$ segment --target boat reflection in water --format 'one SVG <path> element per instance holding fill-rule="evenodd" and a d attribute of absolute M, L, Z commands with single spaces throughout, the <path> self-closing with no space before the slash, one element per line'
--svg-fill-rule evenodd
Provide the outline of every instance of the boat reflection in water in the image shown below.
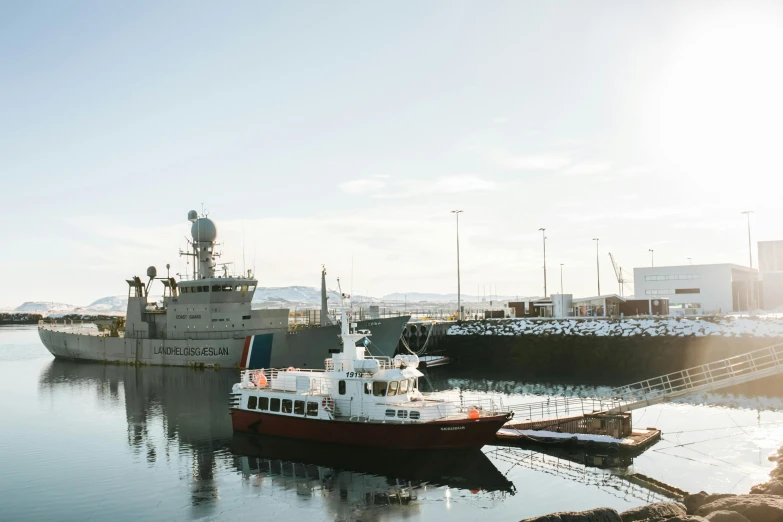
<path fill-rule="evenodd" d="M 275 488 L 294 489 L 301 494 L 320 493 L 329 511 L 361 510 L 378 505 L 398 506 L 406 512 L 417 512 L 416 500 L 423 488 L 434 486 L 486 492 L 503 496 L 514 493 L 514 486 L 481 450 L 415 452 L 341 447 L 247 434 L 233 434 L 228 405 L 231 388 L 238 378 L 237 370 L 202 371 L 178 367 L 137 367 L 55 360 L 44 368 L 39 378 L 39 394 L 83 395 L 87 389 L 108 412 L 124 409 L 128 443 L 135 458 L 148 466 L 163 465 L 176 468 L 180 479 L 187 477 L 193 516 L 208 516 L 215 513 L 218 501 L 237 502 L 230 495 L 243 496 L 248 491 L 236 484 L 236 476 L 253 485 L 270 484 Z M 173 483 L 170 495 L 182 491 Z"/>

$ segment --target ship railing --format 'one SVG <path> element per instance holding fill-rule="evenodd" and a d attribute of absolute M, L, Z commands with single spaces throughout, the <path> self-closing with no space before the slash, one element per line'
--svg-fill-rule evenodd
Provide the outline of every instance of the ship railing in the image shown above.
<path fill-rule="evenodd" d="M 240 371 L 240 387 L 250 389 L 261 389 L 285 392 L 314 394 L 319 395 L 328 394 L 332 391 L 328 380 L 321 377 L 325 370 L 316 369 L 289 368 L 291 369 L 266 369 L 244 370 Z"/>

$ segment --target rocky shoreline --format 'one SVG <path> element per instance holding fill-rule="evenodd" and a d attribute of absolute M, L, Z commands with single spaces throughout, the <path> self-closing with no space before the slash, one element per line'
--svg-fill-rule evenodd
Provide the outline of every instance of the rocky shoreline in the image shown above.
<path fill-rule="evenodd" d="M 620 513 L 610 508 L 600 508 L 579 512 L 562 512 L 525 519 L 521 522 L 783 522 L 783 446 L 776 453 L 768 458 L 778 464 L 771 472 L 769 481 L 753 487 L 749 494 L 742 495 L 726 494 L 709 494 L 704 491 L 686 496 L 682 502 L 661 502 L 635 508 Z"/>

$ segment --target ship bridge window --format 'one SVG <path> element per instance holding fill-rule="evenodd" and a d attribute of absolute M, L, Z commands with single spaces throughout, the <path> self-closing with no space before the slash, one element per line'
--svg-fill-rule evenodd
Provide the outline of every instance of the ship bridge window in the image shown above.
<path fill-rule="evenodd" d="M 257 397 L 255 396 L 250 396 L 249 398 L 248 396 L 247 408 L 250 409 L 256 409 L 257 405 Z"/>
<path fill-rule="evenodd" d="M 278 398 L 272 398 L 270 401 L 270 406 L 269 411 L 275 412 L 279 412 L 280 410 L 280 399 Z"/>
<path fill-rule="evenodd" d="M 393 396 L 397 395 L 399 385 L 399 381 L 391 381 L 390 383 L 389 381 L 389 386 L 387 395 L 389 396 Z"/>
<path fill-rule="evenodd" d="M 338 393 L 341 395 L 345 395 L 346 391 L 346 383 L 343 379 L 338 382 Z"/>
<path fill-rule="evenodd" d="M 409 382 L 407 379 L 405 380 L 400 381 L 399 392 L 400 395 L 405 394 L 407 393 L 409 384 Z"/>
<path fill-rule="evenodd" d="M 387 383 L 386 381 L 374 381 L 373 384 L 373 395 L 376 396 L 382 397 L 386 395 Z"/>
<path fill-rule="evenodd" d="M 318 414 L 318 403 L 316 402 L 308 402 L 307 405 L 307 415 L 310 416 L 317 416 Z"/>
<path fill-rule="evenodd" d="M 372 393 L 372 386 L 370 382 L 365 382 L 364 387 L 364 393 L 369 395 L 370 394 Z"/>
<path fill-rule="evenodd" d="M 304 401 L 299 400 L 295 400 L 297 401 L 294 401 L 294 414 L 297 415 L 303 415 L 305 414 L 305 410 Z"/>
<path fill-rule="evenodd" d="M 289 415 L 292 411 L 292 400 L 290 399 L 285 399 L 283 400 L 282 401 L 282 412 L 285 413 L 289 413 Z"/>
<path fill-rule="evenodd" d="M 258 409 L 260 410 L 267 411 L 269 408 L 269 398 L 267 397 L 260 397 L 258 403 Z"/>

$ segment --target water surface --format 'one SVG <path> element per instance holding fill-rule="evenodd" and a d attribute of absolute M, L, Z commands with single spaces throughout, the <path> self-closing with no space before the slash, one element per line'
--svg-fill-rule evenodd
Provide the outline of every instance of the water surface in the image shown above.
<path fill-rule="evenodd" d="M 664 429 L 664 440 L 645 453 L 606 470 L 583 465 L 593 457 L 583 454 L 488 446 L 479 451 L 454 454 L 449 456 L 329 447 L 233 434 L 227 408 L 230 388 L 237 379 L 237 371 L 198 371 L 183 368 L 131 367 L 54 360 L 39 342 L 35 327 L 1 327 L 0 332 L 0 485 L 0 520 L 215 520 L 272 517 L 276 520 L 432 520 L 448 516 L 450 520 L 515 520 L 559 510 L 580 510 L 606 505 L 621 510 L 665 498 L 627 480 L 628 474 L 641 473 L 686 490 L 741 493 L 765 479 L 772 466 L 766 457 L 783 444 L 783 398 L 778 394 L 710 394 L 634 412 L 634 424 Z M 429 377 L 435 387 L 502 394 L 510 404 L 563 395 L 595 396 L 607 391 L 602 388 L 492 380 L 479 375 L 453 375 L 447 369 Z"/>

